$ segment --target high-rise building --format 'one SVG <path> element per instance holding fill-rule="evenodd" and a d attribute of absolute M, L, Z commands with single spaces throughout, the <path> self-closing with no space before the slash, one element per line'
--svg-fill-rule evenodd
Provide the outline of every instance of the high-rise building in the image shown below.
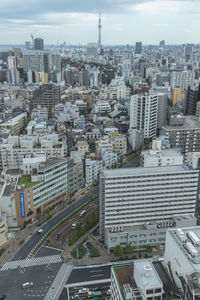
<path fill-rule="evenodd" d="M 165 47 L 165 40 L 161 40 L 159 44 L 160 47 L 163 48 Z"/>
<path fill-rule="evenodd" d="M 33 97 L 32 98 L 30 102 L 30 111 L 32 111 L 32 109 L 37 107 L 39 105 L 48 109 L 48 113 L 49 119 L 52 115 L 52 111 L 55 105 L 59 103 L 60 101 L 60 86 L 53 84 L 44 84 L 34 91 Z"/>
<path fill-rule="evenodd" d="M 187 44 L 185 47 L 185 59 L 187 62 L 190 61 L 190 63 L 193 59 L 193 46 L 195 45 L 191 44 Z"/>
<path fill-rule="evenodd" d="M 31 41 L 25 41 L 25 47 L 27 50 L 32 48 Z"/>
<path fill-rule="evenodd" d="M 184 222 L 185 215 L 185 222 L 196 225 L 195 213 L 198 196 L 198 191 L 199 171 L 197 167 L 195 169 L 183 164 L 179 165 L 174 165 L 171 159 L 172 164 L 159 166 L 137 167 L 139 168 L 104 169 L 101 174 L 100 179 L 100 238 L 109 249 L 117 244 L 126 245 L 128 244 L 137 248 L 143 248 L 147 245 L 165 244 L 165 232 L 167 227 L 179 226 L 179 221 Z M 174 154 L 174 150 L 168 149 L 172 157 Z M 174 159 L 178 160 L 176 152 Z M 178 156 L 182 157 L 180 152 Z"/>
<path fill-rule="evenodd" d="M 168 97 L 167 93 L 158 93 L 158 105 L 157 122 L 157 128 L 160 129 L 165 125 L 166 125 L 168 102 Z"/>
<path fill-rule="evenodd" d="M 172 148 L 179 148 L 184 156 L 185 157 L 188 152 L 196 152 L 200 151 L 200 120 L 195 116 L 187 116 L 183 117 L 179 115 L 177 116 L 173 116 L 173 118 L 170 118 L 170 125 L 167 125 L 162 128 L 162 135 L 166 137 L 166 142 L 168 142 Z"/>
<path fill-rule="evenodd" d="M 97 56 L 97 44 L 95 43 L 88 43 L 87 50 L 87 56 L 93 56 L 93 57 Z"/>
<path fill-rule="evenodd" d="M 154 138 L 156 135 L 157 126 L 158 106 L 158 97 L 157 93 L 155 94 L 139 94 L 133 95 L 131 96 L 130 111 L 130 129 L 136 129 L 140 131 L 143 130 L 144 132 L 144 138 Z"/>
<path fill-rule="evenodd" d="M 102 45 L 101 42 L 101 30 L 102 26 L 101 21 L 101 15 L 99 12 L 99 16 L 98 31 L 98 47 L 100 50 Z"/>
<path fill-rule="evenodd" d="M 34 41 L 34 49 L 37 50 L 44 50 L 44 40 L 41 38 L 35 38 Z"/>
<path fill-rule="evenodd" d="M 174 89 L 178 87 L 182 89 L 187 89 L 189 85 L 190 86 L 194 84 L 195 76 L 195 72 L 191 70 L 187 71 L 181 71 L 177 72 L 173 71 L 171 74 L 171 88 Z"/>
<path fill-rule="evenodd" d="M 141 54 L 142 54 L 142 42 L 136 42 L 135 47 L 135 53 L 136 55 Z"/>
<path fill-rule="evenodd" d="M 20 76 L 19 71 L 17 69 L 16 58 L 13 56 L 8 56 L 7 64 L 8 68 L 7 73 L 7 77 L 8 83 L 13 85 L 17 85 L 19 84 Z"/>
<path fill-rule="evenodd" d="M 190 86 L 188 87 L 187 94 L 186 111 L 186 114 L 190 115 L 194 115 L 196 114 L 196 110 L 197 102 L 199 102 L 200 100 L 200 84 L 196 84 L 192 86 Z"/>

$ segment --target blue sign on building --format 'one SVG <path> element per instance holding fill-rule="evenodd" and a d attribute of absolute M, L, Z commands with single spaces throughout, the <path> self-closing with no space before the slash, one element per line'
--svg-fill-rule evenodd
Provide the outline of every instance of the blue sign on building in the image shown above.
<path fill-rule="evenodd" d="M 24 218 L 25 218 L 25 208 L 24 197 L 24 193 L 20 193 L 20 201 L 21 213 L 21 217 Z"/>

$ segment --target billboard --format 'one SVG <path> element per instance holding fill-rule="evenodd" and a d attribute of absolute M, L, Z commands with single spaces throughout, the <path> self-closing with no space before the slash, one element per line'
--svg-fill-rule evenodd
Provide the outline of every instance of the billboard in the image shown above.
<path fill-rule="evenodd" d="M 20 193 L 20 201 L 21 213 L 21 217 L 24 218 L 25 218 L 25 208 L 24 197 L 24 193 Z"/>

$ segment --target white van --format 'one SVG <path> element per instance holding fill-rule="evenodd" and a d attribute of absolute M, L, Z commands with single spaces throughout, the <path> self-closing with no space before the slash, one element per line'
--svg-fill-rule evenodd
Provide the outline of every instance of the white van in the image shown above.
<path fill-rule="evenodd" d="M 33 282 L 27 282 L 22 284 L 22 288 L 25 289 L 33 286 Z"/>
<path fill-rule="evenodd" d="M 76 227 L 76 223 L 73 223 L 72 225 L 72 229 L 75 229 Z"/>

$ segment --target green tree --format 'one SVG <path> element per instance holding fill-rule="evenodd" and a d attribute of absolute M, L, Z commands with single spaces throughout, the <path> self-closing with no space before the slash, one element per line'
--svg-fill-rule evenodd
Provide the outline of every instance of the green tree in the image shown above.
<path fill-rule="evenodd" d="M 114 255 L 118 257 L 123 256 L 124 251 L 123 250 L 122 246 L 120 245 L 116 245 L 114 248 Z"/>
<path fill-rule="evenodd" d="M 148 253 L 152 252 L 152 247 L 149 245 L 146 246 L 146 250 Z"/>

